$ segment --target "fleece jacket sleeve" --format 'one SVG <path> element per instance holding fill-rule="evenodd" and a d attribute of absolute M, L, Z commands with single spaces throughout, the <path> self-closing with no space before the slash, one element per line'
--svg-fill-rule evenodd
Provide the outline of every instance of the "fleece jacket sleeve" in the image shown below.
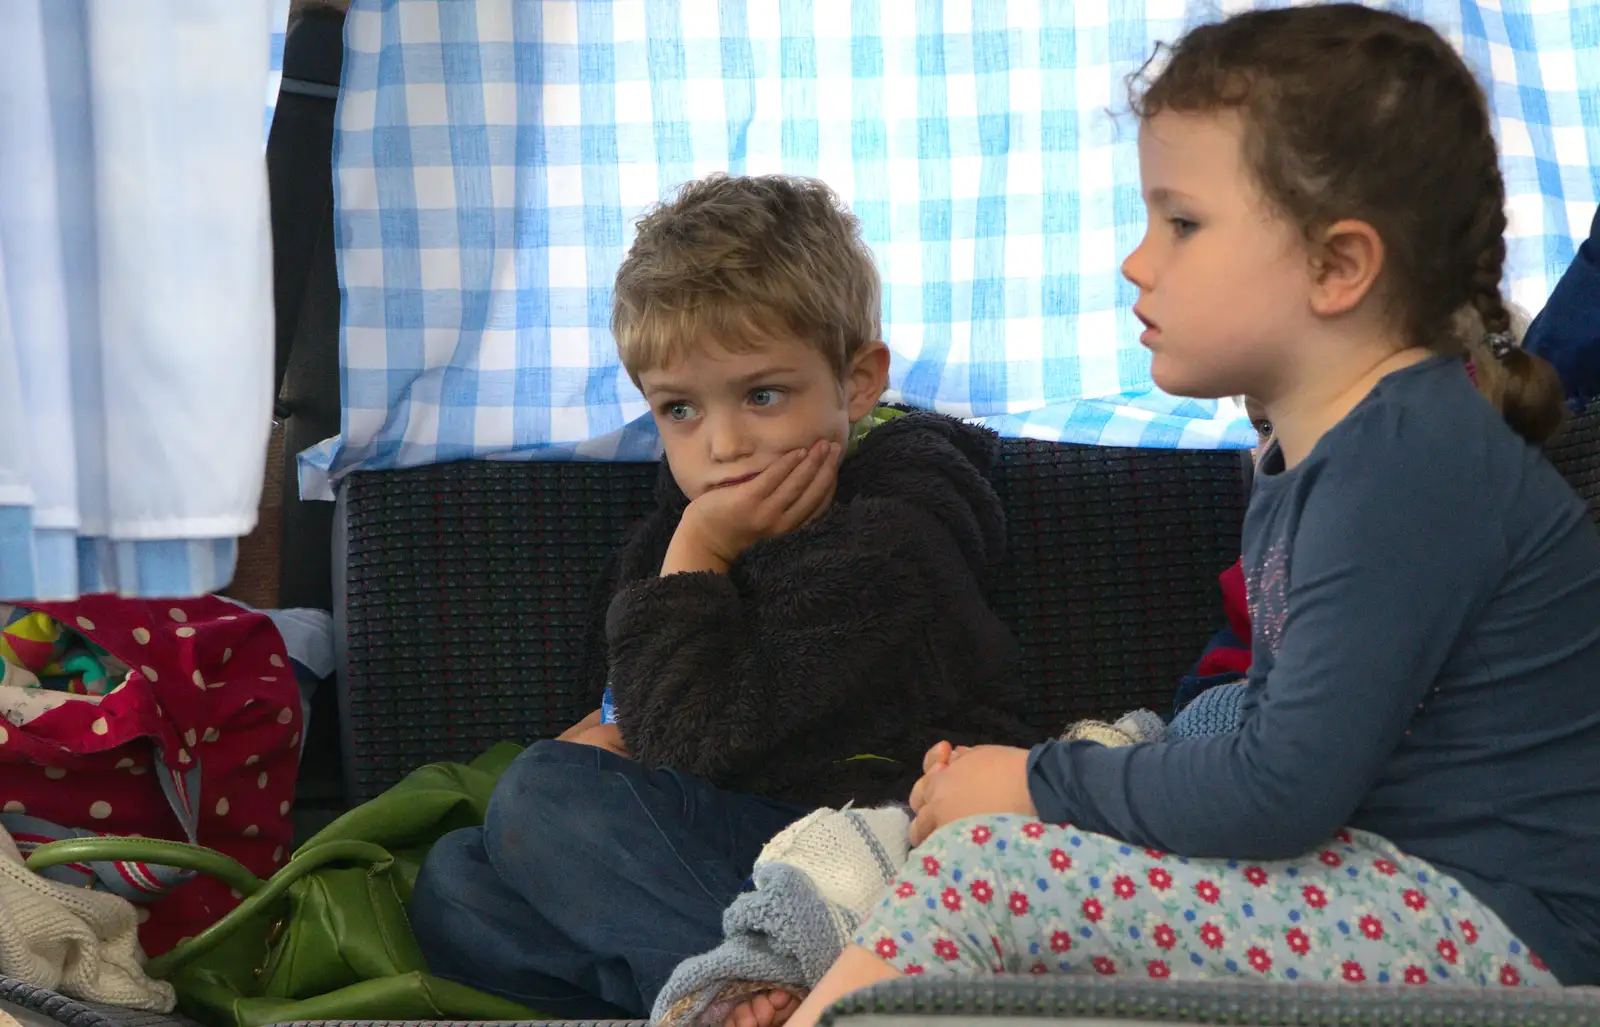
<path fill-rule="evenodd" d="M 638 581 L 621 589 L 611 604 L 607 628 L 620 728 L 631 753 L 646 762 L 675 767 L 715 783 L 781 751 L 787 738 L 809 731 L 858 704 L 871 704 L 884 683 L 873 680 L 873 668 L 885 665 L 884 655 L 920 640 L 931 620 L 936 590 L 928 577 L 962 561 L 955 541 L 940 520 L 899 500 L 859 499 L 804 530 L 757 544 L 728 574 L 682 573 Z"/>

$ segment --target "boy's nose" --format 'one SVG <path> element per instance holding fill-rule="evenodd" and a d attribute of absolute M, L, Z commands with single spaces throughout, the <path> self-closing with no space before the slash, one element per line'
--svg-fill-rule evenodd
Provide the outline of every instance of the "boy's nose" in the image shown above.
<path fill-rule="evenodd" d="M 739 459 L 750 455 L 752 447 L 748 434 L 737 424 L 735 419 L 718 419 L 710 425 L 711 458 L 719 462 L 727 462 Z"/>

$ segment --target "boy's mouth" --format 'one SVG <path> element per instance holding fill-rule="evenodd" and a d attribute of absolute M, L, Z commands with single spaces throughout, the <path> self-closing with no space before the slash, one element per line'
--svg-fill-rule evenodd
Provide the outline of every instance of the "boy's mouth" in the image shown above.
<path fill-rule="evenodd" d="M 752 480 L 758 476 L 760 472 L 752 472 L 750 473 L 725 479 L 713 483 L 709 486 L 710 490 L 735 486 Z"/>

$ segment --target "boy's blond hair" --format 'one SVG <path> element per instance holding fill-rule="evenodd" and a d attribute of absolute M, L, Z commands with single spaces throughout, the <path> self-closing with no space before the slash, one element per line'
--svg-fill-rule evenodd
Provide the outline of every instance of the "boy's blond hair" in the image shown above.
<path fill-rule="evenodd" d="M 861 347 L 881 337 L 880 283 L 873 256 L 861 237 L 859 221 L 826 185 L 816 180 L 784 176 L 732 177 L 718 174 L 686 184 L 675 198 L 657 207 L 640 220 L 635 240 L 617 274 L 611 326 L 623 366 L 638 386 L 641 372 L 664 366 L 709 340 L 738 353 L 770 340 L 793 339 L 814 346 L 826 358 L 841 381 Z"/>

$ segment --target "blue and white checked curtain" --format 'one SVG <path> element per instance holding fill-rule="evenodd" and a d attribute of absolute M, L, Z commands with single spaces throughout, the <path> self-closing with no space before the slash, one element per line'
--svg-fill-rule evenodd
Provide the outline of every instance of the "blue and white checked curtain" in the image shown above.
<path fill-rule="evenodd" d="M 639 212 L 686 180 L 714 171 L 815 174 L 835 186 L 861 217 L 884 279 L 885 334 L 893 351 L 892 398 L 988 421 L 1006 433 L 1091 443 L 1169 447 L 1239 446 L 1253 438 L 1234 405 L 1175 400 L 1154 390 L 1118 266 L 1144 229 L 1132 124 L 1110 112 L 1124 104 L 1124 80 L 1162 39 L 1247 4 L 1169 0 L 355 0 L 346 28 L 347 55 L 335 155 L 343 319 L 343 435 L 302 454 L 302 493 L 322 499 L 345 472 L 463 458 L 642 458 L 655 452 L 644 404 L 617 365 L 608 329 L 610 286 Z M 1434 23 L 1458 43 L 1492 94 L 1511 192 L 1510 294 L 1535 309 L 1572 255 L 1600 192 L 1600 0 L 1414 0 L 1397 6 Z"/>
<path fill-rule="evenodd" d="M 149 596 L 198 594 L 222 587 L 233 575 L 238 538 L 254 527 L 270 423 L 273 321 L 262 107 L 275 101 L 289 0 L 0 0 L 0 599 L 59 598 L 106 591 Z"/>

